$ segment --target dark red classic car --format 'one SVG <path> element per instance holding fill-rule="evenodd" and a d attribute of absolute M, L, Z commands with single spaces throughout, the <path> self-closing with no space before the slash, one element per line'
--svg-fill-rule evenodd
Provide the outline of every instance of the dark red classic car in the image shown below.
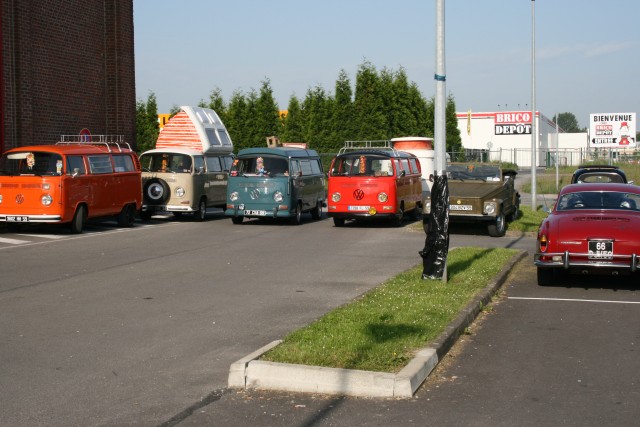
<path fill-rule="evenodd" d="M 592 184 L 584 183 L 567 185 L 561 190 L 554 208 L 540 226 L 538 232 L 538 248 L 534 258 L 534 263 L 537 267 L 538 284 L 543 286 L 557 283 L 562 272 L 586 274 L 636 274 L 640 252 L 640 187 L 627 184 Z"/>

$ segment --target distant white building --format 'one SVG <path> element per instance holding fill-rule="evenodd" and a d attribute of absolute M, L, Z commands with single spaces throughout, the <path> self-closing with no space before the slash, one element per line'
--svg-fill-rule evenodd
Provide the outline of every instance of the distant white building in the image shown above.
<path fill-rule="evenodd" d="M 474 152 L 488 160 L 514 163 L 524 167 L 531 165 L 532 129 L 532 111 L 522 111 L 475 112 L 457 112 L 458 127 L 461 135 L 463 148 L 468 152 Z M 555 164 L 556 155 L 560 164 L 577 165 L 583 162 L 588 150 L 588 133 L 566 133 L 561 129 L 556 129 L 555 123 L 539 112 L 536 112 L 536 121 L 539 137 L 537 142 L 536 159 L 537 166 L 550 166 Z"/>

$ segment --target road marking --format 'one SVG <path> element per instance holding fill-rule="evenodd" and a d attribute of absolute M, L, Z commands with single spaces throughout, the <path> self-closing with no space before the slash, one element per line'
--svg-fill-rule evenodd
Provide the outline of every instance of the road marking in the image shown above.
<path fill-rule="evenodd" d="M 31 237 L 35 237 L 47 239 L 60 239 L 68 237 L 68 235 L 58 235 L 40 234 L 16 234 L 20 236 Z"/>
<path fill-rule="evenodd" d="M 30 241 L 24 240 L 13 239 L 7 238 L 0 238 L 0 243 L 5 243 L 15 245 L 30 243 Z"/>
<path fill-rule="evenodd" d="M 545 298 L 523 297 L 508 297 L 508 299 L 529 300 L 557 301 L 581 302 L 609 303 L 626 304 L 640 304 L 640 301 L 625 301 L 603 300 L 576 299 L 551 298 Z"/>

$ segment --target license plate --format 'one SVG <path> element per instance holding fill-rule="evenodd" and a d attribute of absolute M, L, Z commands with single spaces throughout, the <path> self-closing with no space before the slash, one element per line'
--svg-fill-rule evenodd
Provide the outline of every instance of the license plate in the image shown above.
<path fill-rule="evenodd" d="M 263 210 L 244 210 L 244 215 L 267 216 L 267 211 Z"/>
<path fill-rule="evenodd" d="M 368 211 L 370 207 L 368 206 L 348 206 L 348 210 L 351 211 Z"/>
<path fill-rule="evenodd" d="M 473 210 L 473 209 L 472 205 L 450 205 L 450 210 L 453 211 L 469 211 Z"/>
<path fill-rule="evenodd" d="M 7 216 L 6 219 L 7 222 L 29 222 L 29 218 L 26 216 Z"/>
<path fill-rule="evenodd" d="M 592 240 L 588 242 L 588 251 L 590 259 L 613 259 L 613 241 Z"/>

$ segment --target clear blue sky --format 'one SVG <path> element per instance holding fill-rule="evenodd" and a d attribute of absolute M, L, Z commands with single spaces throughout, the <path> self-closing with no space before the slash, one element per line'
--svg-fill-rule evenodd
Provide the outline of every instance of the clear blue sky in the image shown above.
<path fill-rule="evenodd" d="M 207 100 L 212 89 L 219 87 L 226 102 L 236 90 L 247 93 L 252 89 L 259 90 L 262 81 L 269 78 L 279 109 L 286 109 L 293 93 L 302 101 L 308 89 L 319 85 L 332 95 L 340 70 L 345 69 L 354 86 L 357 67 L 367 60 L 379 70 L 404 68 L 410 80 L 416 83 L 425 97 L 430 98 L 435 94 L 435 0 L 278 0 L 183 0 L 134 0 L 134 12 L 137 98 L 145 101 L 151 91 L 157 96 L 159 112 L 168 112 L 172 106 L 195 105 L 202 99 Z M 640 38 L 638 28 L 640 0 L 536 0 L 535 4 L 536 42 L 536 107 L 549 118 L 557 112 L 573 112 L 581 126 L 587 126 L 590 113 L 640 112 Z M 445 4 L 446 69 L 447 89 L 455 98 L 458 111 L 531 110 L 532 1 L 526 0 L 447 0 Z"/>

